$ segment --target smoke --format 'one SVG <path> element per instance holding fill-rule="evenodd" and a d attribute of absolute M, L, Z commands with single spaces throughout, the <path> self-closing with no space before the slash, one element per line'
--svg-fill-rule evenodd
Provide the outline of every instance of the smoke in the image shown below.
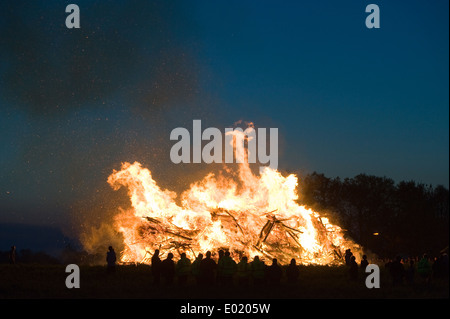
<path fill-rule="evenodd" d="M 120 96 L 127 100 L 129 108 L 145 111 L 163 108 L 180 101 L 191 101 L 198 90 L 194 53 L 193 33 L 189 33 L 191 22 L 187 20 L 180 1 L 79 1 L 81 29 L 67 29 L 65 25 L 65 3 L 58 1 L 9 1 L 3 4 L 0 16 L 2 22 L 0 34 L 1 39 L 0 56 L 3 61 L 1 76 L 2 85 L 1 90 L 2 98 L 18 108 L 22 108 L 34 115 L 51 115 L 64 113 L 88 106 L 104 107 L 109 98 Z"/>
<path fill-rule="evenodd" d="M 123 239 L 120 235 L 114 228 L 112 224 L 102 223 L 98 228 L 94 227 L 87 227 L 87 230 L 80 235 L 80 240 L 83 245 L 84 249 L 89 253 L 94 255 L 97 254 L 102 254 L 107 251 L 108 246 L 113 246 L 117 251 L 121 251 L 123 248 Z"/>
<path fill-rule="evenodd" d="M 204 105 L 199 103 L 202 93 L 199 87 L 201 68 L 197 59 L 196 24 L 189 18 L 186 1 L 96 1 L 80 0 L 76 2 L 80 9 L 80 29 L 67 29 L 65 25 L 67 3 L 59 1 L 19 1 L 5 1 L 0 12 L 0 125 L 2 143 L 0 175 L 0 208 L 7 208 L 13 221 L 62 224 L 67 232 L 76 233 L 87 224 L 98 225 L 114 213 L 106 210 L 115 198 L 106 182 L 107 176 L 124 161 L 160 162 L 152 166 L 163 167 L 169 162 L 168 142 L 174 114 L 202 113 Z M 170 173 L 164 179 L 170 180 Z"/>

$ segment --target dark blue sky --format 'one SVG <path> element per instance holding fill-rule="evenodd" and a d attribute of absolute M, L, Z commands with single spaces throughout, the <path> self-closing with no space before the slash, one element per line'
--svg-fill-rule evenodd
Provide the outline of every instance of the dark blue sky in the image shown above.
<path fill-rule="evenodd" d="M 170 131 L 179 126 L 191 129 L 192 119 L 201 119 L 204 126 L 228 127 L 238 120 L 251 121 L 260 127 L 278 127 L 280 134 L 279 169 L 306 173 L 317 171 L 331 177 L 351 177 L 363 173 L 436 185 L 449 186 L 449 84 L 448 1 L 266 1 L 109 1 L 74 1 L 81 9 L 81 29 L 66 29 L 65 24 L 65 5 L 58 1 L 16 1 L 6 4 L 0 15 L 0 131 L 0 222 L 36 222 L 53 225 L 77 223 L 74 213 L 99 210 L 112 192 L 106 184 L 106 177 L 124 161 L 140 161 L 154 172 L 155 177 L 165 188 L 181 189 L 209 168 L 204 165 L 179 166 L 169 163 Z M 381 29 L 367 29 L 365 7 L 372 2 L 379 5 L 381 12 Z"/>
<path fill-rule="evenodd" d="M 202 34 L 205 47 L 204 57 L 221 81 L 220 94 L 232 116 L 239 114 L 256 122 L 258 118 L 267 117 L 283 130 L 286 143 L 282 159 L 287 167 L 321 171 L 330 176 L 352 176 L 362 172 L 391 177 L 397 180 L 410 179 L 426 183 L 448 185 L 448 2 L 402 1 L 378 1 L 381 11 L 381 30 L 368 30 L 364 24 L 366 2 L 356 1 L 285 2 L 279 3 L 264 1 L 257 5 L 239 2 L 229 2 L 218 9 L 217 3 L 204 6 L 199 14 L 202 21 L 206 21 L 209 27 Z"/>

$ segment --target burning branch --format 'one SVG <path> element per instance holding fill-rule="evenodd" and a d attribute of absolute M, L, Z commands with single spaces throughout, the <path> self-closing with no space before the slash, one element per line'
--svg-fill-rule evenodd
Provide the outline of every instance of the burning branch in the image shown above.
<path fill-rule="evenodd" d="M 147 249 L 160 245 L 162 255 L 172 250 L 187 253 L 190 258 L 195 257 L 195 252 L 215 251 L 220 248 L 230 249 L 231 254 L 253 256 L 258 254 L 284 261 L 294 258 L 299 259 L 304 263 L 326 264 L 341 258 L 340 249 L 354 247 L 354 244 L 344 239 L 340 227 L 330 224 L 326 218 L 311 210 L 298 204 L 296 191 L 298 181 L 295 175 L 283 176 L 278 171 L 268 168 L 262 171 L 259 176 L 254 176 L 247 163 L 239 166 L 239 174 L 234 174 L 239 180 L 210 174 L 181 194 L 181 206 L 175 202 L 177 194 L 159 187 L 148 169 L 142 168 L 139 163 L 124 163 L 121 171 L 115 171 L 107 180 L 115 190 L 122 186 L 127 186 L 132 208 L 116 217 L 117 227 L 123 234 L 125 249 L 122 261 L 148 260 Z M 267 206 L 277 208 L 266 213 Z"/>
<path fill-rule="evenodd" d="M 231 217 L 235 224 L 239 229 L 244 236 L 245 234 L 242 228 L 239 224 L 237 220 L 234 216 L 233 214 L 232 214 L 227 210 L 221 208 L 217 208 L 215 211 L 211 212 L 211 215 L 213 219 L 219 217 Z M 226 214 L 221 214 L 221 212 L 223 212 Z"/>

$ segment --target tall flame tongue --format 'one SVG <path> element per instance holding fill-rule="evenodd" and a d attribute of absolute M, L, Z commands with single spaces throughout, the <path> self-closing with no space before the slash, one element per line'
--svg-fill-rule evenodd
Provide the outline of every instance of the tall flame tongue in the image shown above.
<path fill-rule="evenodd" d="M 296 203 L 298 178 L 292 174 L 285 177 L 278 171 L 265 166 L 257 176 L 251 172 L 248 162 L 240 164 L 235 178 L 225 177 L 226 173 L 215 174 L 210 173 L 202 180 L 191 185 L 189 189 L 181 194 L 181 207 L 175 201 L 177 194 L 168 190 L 162 190 L 152 177 L 150 170 L 142 167 L 139 162 L 133 164 L 123 163 L 120 171 L 114 170 L 107 182 L 116 190 L 123 186 L 127 186 L 132 208 L 128 210 L 122 210 L 115 218 L 115 226 L 123 235 L 125 248 L 121 257 L 121 262 L 149 262 L 154 249 L 159 249 L 161 256 L 171 251 L 185 252 L 192 259 L 199 253 L 221 249 L 228 249 L 236 259 L 240 255 L 251 257 L 258 255 L 269 258 L 277 258 L 280 263 L 288 263 L 292 257 L 304 264 L 326 264 L 338 261 L 344 249 L 353 248 L 355 244 L 345 239 L 341 228 L 328 222 L 327 218 L 322 217 L 317 213 Z"/>

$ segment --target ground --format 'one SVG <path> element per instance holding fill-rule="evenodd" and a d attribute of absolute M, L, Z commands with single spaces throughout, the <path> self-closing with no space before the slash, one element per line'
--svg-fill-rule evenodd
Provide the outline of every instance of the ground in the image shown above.
<path fill-rule="evenodd" d="M 381 287 L 377 289 L 368 289 L 365 285 L 365 278 L 366 274 L 360 271 L 358 281 L 349 281 L 347 270 L 345 266 L 338 267 L 316 266 L 300 266 L 300 280 L 296 283 L 288 283 L 284 275 L 279 285 L 274 287 L 266 285 L 259 287 L 251 285 L 246 288 L 236 285 L 224 288 L 217 285 L 211 287 L 199 288 L 191 277 L 185 287 L 180 287 L 176 281 L 171 287 L 163 284 L 158 288 L 153 285 L 150 267 L 145 265 L 136 265 L 118 266 L 115 273 L 108 274 L 105 266 L 80 266 L 80 288 L 68 289 L 65 284 L 66 278 L 69 274 L 65 272 L 65 265 L 44 265 L 18 264 L 16 265 L 0 265 L 0 298 L 7 299 L 63 298 L 68 299 L 90 298 L 103 299 L 117 298 L 148 299 L 286 299 L 354 299 L 388 299 L 405 298 L 434 299 L 449 298 L 449 291 L 448 278 L 435 278 L 428 284 L 416 276 L 414 285 L 404 284 L 393 288 L 391 279 L 385 268 L 381 266 Z"/>

